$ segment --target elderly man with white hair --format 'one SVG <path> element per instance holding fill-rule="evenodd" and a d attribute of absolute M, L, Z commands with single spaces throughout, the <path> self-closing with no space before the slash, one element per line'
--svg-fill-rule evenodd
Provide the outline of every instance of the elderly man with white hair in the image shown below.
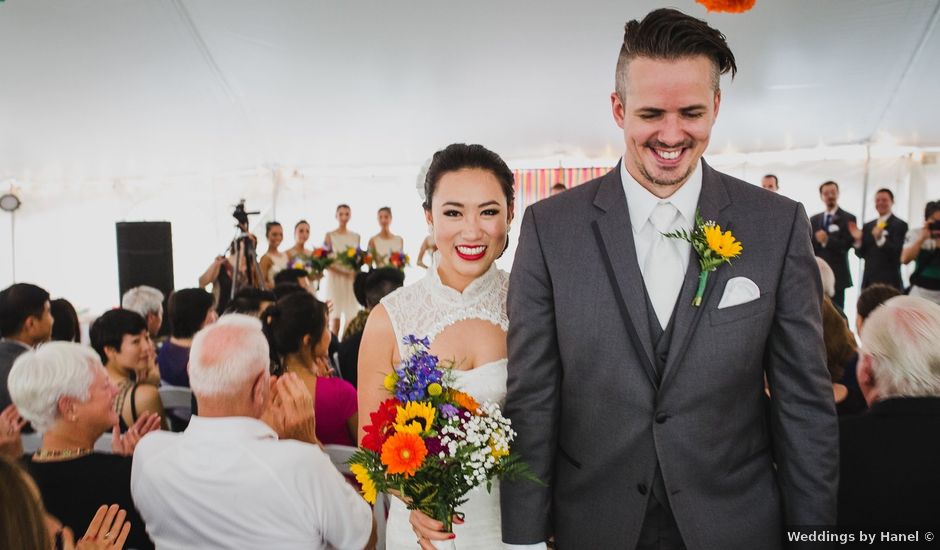
<path fill-rule="evenodd" d="M 871 407 L 866 414 L 843 419 L 841 423 L 841 474 L 838 517 L 840 525 L 860 527 L 936 526 L 940 507 L 940 367 L 940 306 L 918 297 L 898 296 L 877 307 L 865 321 L 858 370 L 859 384 Z"/>
<path fill-rule="evenodd" d="M 269 374 L 269 349 L 258 319 L 233 313 L 200 331 L 193 340 L 189 368 L 190 382 L 200 410 L 183 433 L 158 432 L 143 439 L 136 450 L 131 483 L 134 500 L 158 549 L 204 548 L 357 549 L 366 547 L 373 529 L 370 508 L 333 466 L 326 454 L 316 445 L 312 397 L 297 376 L 289 374 L 274 380 Z"/>
<path fill-rule="evenodd" d="M 132 288 L 125 292 L 122 298 L 121 308 L 133 311 L 139 314 L 145 319 L 151 338 L 156 338 L 162 325 L 163 317 L 163 307 L 164 295 L 159 289 L 144 285 Z"/>

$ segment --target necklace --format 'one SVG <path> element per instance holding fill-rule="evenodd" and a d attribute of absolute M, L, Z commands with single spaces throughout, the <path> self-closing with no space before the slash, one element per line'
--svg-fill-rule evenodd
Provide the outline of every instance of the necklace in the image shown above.
<path fill-rule="evenodd" d="M 65 459 L 76 458 L 90 454 L 93 450 L 91 449 L 76 448 L 78 449 L 46 450 L 40 449 L 34 453 L 33 458 L 34 460 L 39 461 Z"/>

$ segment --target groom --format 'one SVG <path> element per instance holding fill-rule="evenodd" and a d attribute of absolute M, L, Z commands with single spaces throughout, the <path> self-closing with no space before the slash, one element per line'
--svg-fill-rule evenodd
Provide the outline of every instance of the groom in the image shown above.
<path fill-rule="evenodd" d="M 720 32 L 676 10 L 660 9 L 627 24 L 611 100 L 614 119 L 623 130 L 626 148 L 621 164 L 605 176 L 527 208 L 509 288 L 509 373 L 506 412 L 518 434 L 514 448 L 547 485 L 521 481 L 501 484 L 503 541 L 513 548 L 541 548 L 552 535 L 558 549 L 773 549 L 785 546 L 783 527 L 834 524 L 838 474 L 838 433 L 830 381 L 826 367 L 821 322 L 821 282 L 813 256 L 806 213 L 800 204 L 716 171 L 702 160 L 720 106 L 719 74 L 736 71 L 734 57 Z M 692 307 L 699 277 L 698 257 L 687 242 L 662 237 L 662 233 L 694 226 L 696 210 L 742 242 L 744 252 L 709 275 L 700 307 Z M 765 375 L 771 396 L 764 394 Z"/>

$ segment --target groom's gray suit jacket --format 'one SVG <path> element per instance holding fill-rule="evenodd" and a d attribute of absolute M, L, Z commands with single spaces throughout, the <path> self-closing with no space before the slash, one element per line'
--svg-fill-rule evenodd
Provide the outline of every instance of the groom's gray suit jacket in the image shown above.
<path fill-rule="evenodd" d="M 819 525 L 835 523 L 838 474 L 838 428 L 824 350 L 821 321 L 821 284 L 809 237 L 809 223 L 801 204 L 713 170 L 703 161 L 703 183 L 698 205 L 703 218 L 731 230 L 744 247 L 741 256 L 711 274 L 701 307 L 691 307 L 700 268 L 693 251 L 676 308 L 667 357 L 655 357 L 645 287 L 638 263 L 619 167 L 603 177 L 529 207 L 525 213 L 509 288 L 509 373 L 506 412 L 519 435 L 513 447 L 548 486 L 523 481 L 502 483 L 503 541 L 518 544 L 535 543 L 553 534 L 560 550 L 635 548 L 659 465 L 668 500 L 685 544 L 690 550 L 771 549 L 783 546 L 783 525 Z M 726 284 L 731 277 L 748 277 L 761 289 L 759 300 L 718 310 Z M 774 398 L 765 400 L 764 375 Z"/>

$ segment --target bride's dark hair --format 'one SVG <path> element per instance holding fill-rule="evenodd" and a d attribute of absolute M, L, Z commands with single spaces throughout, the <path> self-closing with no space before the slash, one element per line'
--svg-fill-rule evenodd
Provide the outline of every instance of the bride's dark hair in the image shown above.
<path fill-rule="evenodd" d="M 446 173 L 458 171 L 462 169 L 475 168 L 490 171 L 498 180 L 507 200 L 507 204 L 511 209 L 514 199 L 514 175 L 500 156 L 479 144 L 469 144 L 456 143 L 450 145 L 434 154 L 424 182 L 425 199 L 423 206 L 425 210 L 430 210 L 433 196 L 441 177 Z"/>

